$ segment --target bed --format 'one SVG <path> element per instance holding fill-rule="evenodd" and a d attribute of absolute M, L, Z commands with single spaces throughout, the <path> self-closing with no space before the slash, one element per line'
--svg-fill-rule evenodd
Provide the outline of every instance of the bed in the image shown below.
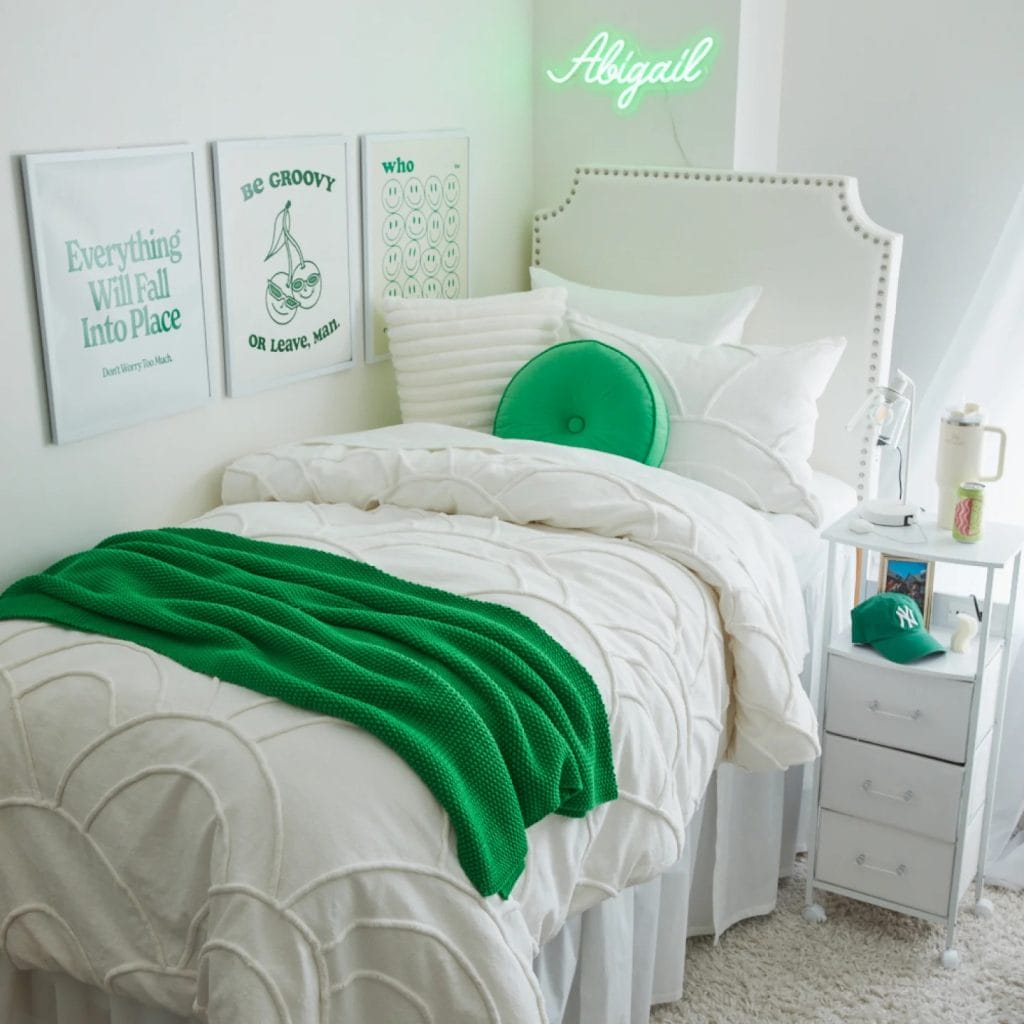
<path fill-rule="evenodd" d="M 804 663 L 820 570 L 813 528 L 751 511 L 717 489 L 599 453 L 487 437 L 455 426 L 412 424 L 314 441 L 241 458 L 224 475 L 225 504 L 191 525 L 348 554 L 406 578 L 506 604 L 535 617 L 586 664 L 610 712 L 620 797 L 579 819 L 552 815 L 530 826 L 528 866 L 507 900 L 480 897 L 461 873 L 449 821 L 405 765 L 370 734 L 173 664 L 143 649 L 17 620 L 0 622 L 0 666 L 10 701 L 0 729 L 0 1008 L 9 1020 L 167 1022 L 195 1013 L 210 1020 L 645 1020 L 650 1003 L 679 994 L 686 931 L 714 931 L 774 905 L 774 885 L 795 844 L 800 782 L 777 769 L 813 758 L 816 741 Z M 779 348 L 830 334 L 847 338 L 820 407 L 811 491 L 824 506 L 871 493 L 875 469 L 865 438 L 845 431 L 847 412 L 886 374 L 900 239 L 866 219 L 850 178 L 581 167 L 564 202 L 536 217 L 534 263 L 597 287 L 671 295 L 763 288 L 744 335 Z M 801 574 L 779 535 L 800 546 Z M 724 755 L 758 775 L 718 765 Z"/>

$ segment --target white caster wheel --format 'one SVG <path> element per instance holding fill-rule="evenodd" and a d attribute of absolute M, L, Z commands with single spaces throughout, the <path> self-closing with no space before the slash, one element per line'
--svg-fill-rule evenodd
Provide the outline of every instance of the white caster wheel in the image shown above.
<path fill-rule="evenodd" d="M 982 919 L 989 919 L 993 916 L 994 910 L 992 902 L 986 898 L 981 898 L 975 903 L 974 912 L 976 916 Z"/>
<path fill-rule="evenodd" d="M 960 955 L 956 949 L 945 949 L 941 956 L 941 963 L 944 968 L 949 970 L 956 969 L 960 966 Z"/>
<path fill-rule="evenodd" d="M 824 923 L 827 919 L 825 911 L 820 905 L 815 903 L 805 907 L 802 913 L 803 918 L 806 923 L 819 924 Z"/>

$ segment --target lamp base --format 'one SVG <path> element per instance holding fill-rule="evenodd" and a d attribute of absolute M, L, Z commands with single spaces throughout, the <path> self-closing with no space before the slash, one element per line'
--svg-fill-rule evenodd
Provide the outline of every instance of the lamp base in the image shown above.
<path fill-rule="evenodd" d="M 875 525 L 891 527 L 897 527 L 908 526 L 916 522 L 919 507 L 909 503 L 875 499 L 862 501 L 858 509 L 860 517 Z"/>

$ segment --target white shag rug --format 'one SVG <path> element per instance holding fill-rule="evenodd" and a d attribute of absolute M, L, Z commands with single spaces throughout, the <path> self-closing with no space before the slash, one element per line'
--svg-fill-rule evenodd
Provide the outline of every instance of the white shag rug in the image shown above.
<path fill-rule="evenodd" d="M 802 918 L 805 889 L 801 875 L 781 883 L 777 910 L 771 915 L 742 922 L 727 930 L 716 947 L 710 938 L 691 939 L 687 944 L 684 996 L 679 1002 L 654 1008 L 650 1020 L 661 1024 L 926 1024 L 1024 1024 L 1024 893 L 986 887 L 995 912 L 987 921 L 973 914 L 973 886 L 963 900 L 957 924 L 956 947 L 962 956 L 959 969 L 945 971 L 938 959 L 944 945 L 944 927 L 820 891 L 816 893 L 829 918 L 825 924 L 807 924 Z"/>

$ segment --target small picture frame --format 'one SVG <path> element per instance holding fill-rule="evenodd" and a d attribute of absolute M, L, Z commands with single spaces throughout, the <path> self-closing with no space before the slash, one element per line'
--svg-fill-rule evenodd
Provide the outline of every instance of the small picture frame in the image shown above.
<path fill-rule="evenodd" d="M 919 607 L 925 629 L 930 627 L 932 608 L 935 568 L 935 562 L 882 553 L 880 557 L 879 578 L 879 593 L 901 593 L 911 597 Z"/>

